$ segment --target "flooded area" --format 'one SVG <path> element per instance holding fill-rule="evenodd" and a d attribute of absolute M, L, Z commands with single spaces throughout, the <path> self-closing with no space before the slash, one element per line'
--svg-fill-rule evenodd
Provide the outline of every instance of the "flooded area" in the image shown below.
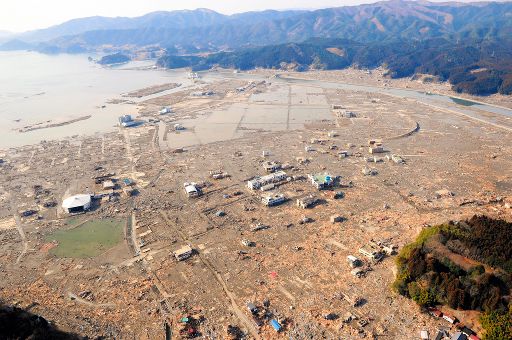
<path fill-rule="evenodd" d="M 52 93 L 48 78 L 40 87 L 56 102 L 43 111 L 22 118 L 30 122 L 89 112 L 76 112 L 80 90 L 89 101 L 81 104 L 93 109 L 90 119 L 25 133 L 7 130 L 25 141 L 38 135 L 52 140 L 85 127 L 79 136 L 0 151 L 0 196 L 1 264 L 5 263 L 4 296 L 27 307 L 37 301 L 38 312 L 62 323 L 86 320 L 92 336 L 103 323 L 138 325 L 137 333 L 124 333 L 114 338 L 162 338 L 162 310 L 172 311 L 174 324 L 199 308 L 207 325 L 246 325 L 239 321 L 252 316 L 246 301 L 271 301 L 271 306 L 294 322 L 308 315 L 306 322 L 327 322 L 318 311 L 353 311 L 344 299 L 327 298 L 337 291 L 364 297 L 367 302 L 356 310 L 370 322 L 366 329 L 386 329 L 391 339 L 411 339 L 411 327 L 435 330 L 440 322 L 419 311 L 414 302 L 390 295 L 395 263 L 390 252 L 376 264 L 360 251 L 387 239 L 401 248 L 414 240 L 422 227 L 489 212 L 498 215 L 510 214 L 510 174 L 506 171 L 512 163 L 507 117 L 456 104 L 451 99 L 407 91 L 343 83 L 276 78 L 265 70 L 256 74 L 209 71 L 192 83 L 185 70 L 100 69 L 85 62 L 80 79 L 88 78 L 87 72 L 95 73 L 94 86 L 83 89 L 71 82 L 68 100 Z M 91 210 L 69 216 L 61 205 L 73 194 L 91 194 Z M 125 127 L 114 126 L 125 107 L 135 110 L 140 125 Z M 355 275 L 347 257 L 352 254 L 363 254 L 369 261 L 362 277 Z M 260 330 L 262 339 L 274 338 L 273 330 L 264 325 Z M 467 110 L 483 120 L 469 119 L 453 110 Z M 328 178 L 337 177 L 339 187 L 319 188 L 329 182 Z M 356 334 L 334 325 L 343 339 Z M 381 313 L 382 306 L 393 309 L 394 320 Z M 123 79 L 123 84 L 103 84 L 102 79 Z M 135 104 L 109 104 L 109 99 L 128 100 Z M 284 197 L 280 205 L 268 206 L 269 199 Z M 1 119 L 12 125 L 12 111 Z M 232 313 L 231 306 L 238 306 L 240 318 Z M 266 186 L 263 191 L 247 182 Z M 111 131 L 98 137 L 94 131 Z M 72 63 L 84 63 L 74 55 Z M 488 123 L 500 119 L 500 127 Z M 191 257 L 178 261 L 178 254 Z M 313 207 L 304 206 L 313 199 Z"/>
<path fill-rule="evenodd" d="M 0 52 L 0 131 L 2 135 L 0 139 L 0 147 L 4 148 L 36 143 L 45 139 L 59 139 L 75 135 L 90 135 L 100 132 L 113 131 L 120 114 L 137 114 L 136 105 L 123 104 L 109 105 L 107 101 L 114 98 L 119 98 L 122 93 L 160 83 L 178 82 L 186 86 L 191 84 L 183 70 L 178 71 L 144 70 L 138 68 L 152 66 L 146 62 L 133 62 L 114 68 L 106 68 L 88 61 L 86 55 L 45 55 L 33 52 Z M 59 123 L 89 115 L 91 118 L 67 125 L 23 133 L 16 131 L 26 126 L 50 121 Z"/>
<path fill-rule="evenodd" d="M 245 133 L 261 131 L 280 131 L 302 129 L 306 123 L 321 120 L 329 120 L 333 118 L 326 98 L 321 89 L 298 85 L 286 86 L 282 84 L 270 85 L 267 92 L 252 94 L 246 103 L 235 103 L 225 108 L 204 113 L 197 118 L 178 120 L 187 130 L 169 133 L 164 146 L 171 148 L 180 148 L 200 144 L 205 144 L 243 137 Z"/>
<path fill-rule="evenodd" d="M 88 61 L 86 55 L 60 55 L 52 56 L 29 52 L 1 52 L 0 59 L 0 148 L 7 148 L 36 143 L 49 139 L 61 139 L 77 135 L 87 135 L 115 131 L 118 117 L 123 114 L 138 115 L 140 107 L 149 101 L 193 91 L 220 82 L 266 82 L 266 88 L 241 99 L 236 99 L 238 95 L 233 87 L 234 98 L 228 100 L 195 99 L 185 95 L 182 105 L 182 114 L 165 123 L 159 122 L 158 140 L 161 148 L 178 148 L 227 140 L 242 137 L 248 133 L 262 131 L 280 131 L 302 129 L 304 125 L 312 122 L 333 119 L 325 91 L 339 90 L 387 95 L 415 101 L 423 104 L 499 124 L 512 118 L 512 110 L 457 98 L 413 90 L 283 77 L 268 77 L 263 75 L 213 71 L 201 72 L 201 79 L 195 82 L 188 78 L 186 70 L 158 70 L 152 68 L 152 62 L 133 62 L 112 68 L 106 68 Z M 140 98 L 122 96 L 131 91 L 166 83 L 177 83 L 177 87 Z M 186 130 L 176 131 L 172 128 L 175 123 L 181 124 Z M 193 111 L 190 105 L 197 105 Z"/>
<path fill-rule="evenodd" d="M 420 91 L 396 88 L 349 84 L 316 80 L 312 80 L 291 78 L 278 77 L 279 80 L 291 83 L 298 83 L 309 84 L 323 88 L 335 88 L 344 90 L 361 91 L 372 93 L 376 93 L 387 94 L 398 97 L 403 98 L 413 99 L 425 104 L 435 106 L 441 108 L 446 108 L 463 113 L 467 113 L 471 112 L 475 109 L 479 111 L 494 113 L 506 116 L 512 117 L 512 109 L 471 101 L 443 95 L 426 93 Z"/>

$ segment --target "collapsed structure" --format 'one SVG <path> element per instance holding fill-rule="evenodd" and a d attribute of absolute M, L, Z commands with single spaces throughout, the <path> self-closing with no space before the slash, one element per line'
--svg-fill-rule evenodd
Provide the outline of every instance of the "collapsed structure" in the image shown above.
<path fill-rule="evenodd" d="M 184 184 L 185 191 L 189 198 L 190 197 L 197 197 L 201 196 L 202 192 L 200 188 L 198 187 L 196 183 L 187 183 L 189 182 L 185 183 Z"/>
<path fill-rule="evenodd" d="M 278 171 L 276 172 L 265 176 L 259 177 L 257 177 L 253 179 L 248 181 L 247 184 L 248 188 L 252 190 L 256 190 L 262 187 L 263 186 L 273 183 L 278 183 L 285 180 L 287 176 L 285 172 L 283 171 Z"/>
<path fill-rule="evenodd" d="M 318 204 L 319 200 L 319 199 L 312 195 L 311 195 L 297 199 L 296 203 L 299 208 L 306 209 L 311 208 L 317 204 Z"/>
<path fill-rule="evenodd" d="M 383 145 L 381 140 L 369 140 L 368 145 L 369 143 L 369 150 L 368 150 L 370 154 L 383 153 L 384 151 Z"/>
<path fill-rule="evenodd" d="M 282 194 L 274 194 L 276 195 L 271 195 L 263 197 L 262 199 L 262 203 L 267 206 L 273 206 L 281 204 L 285 202 L 286 201 L 286 197 Z"/>
<path fill-rule="evenodd" d="M 125 127 L 129 127 L 134 125 L 137 123 L 132 119 L 131 115 L 123 115 L 118 118 L 119 124 L 120 126 Z"/>
<path fill-rule="evenodd" d="M 186 245 L 181 248 L 175 251 L 173 254 L 177 261 L 182 261 L 192 256 L 193 252 L 193 249 L 188 245 Z"/>

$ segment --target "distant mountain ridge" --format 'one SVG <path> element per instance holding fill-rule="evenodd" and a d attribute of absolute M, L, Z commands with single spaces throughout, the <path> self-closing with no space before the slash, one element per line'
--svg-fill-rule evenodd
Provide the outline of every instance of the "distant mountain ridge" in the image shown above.
<path fill-rule="evenodd" d="M 167 68 L 177 68 L 190 67 L 195 71 L 209 69 L 216 66 L 246 70 L 257 68 L 297 70 L 295 71 L 341 69 L 351 66 L 371 69 L 383 65 L 387 70 L 387 76 L 394 78 L 410 77 L 416 74 L 430 74 L 441 80 L 448 81 L 452 84 L 455 91 L 481 95 L 487 95 L 495 93 L 512 94 L 512 36 L 511 39 L 493 40 L 469 40 L 456 43 L 446 39 L 436 38 L 420 41 L 373 42 L 362 43 L 344 39 L 326 39 L 316 38 L 300 43 L 291 43 L 251 48 L 244 48 L 236 51 L 215 53 L 204 56 L 177 56 L 169 54 L 158 59 L 157 65 Z"/>
<path fill-rule="evenodd" d="M 31 49 L 45 53 L 64 53 L 103 52 L 119 57 L 116 52 L 131 56 L 133 52 L 159 58 L 158 65 L 170 68 L 191 67 L 198 70 L 219 66 L 246 69 L 257 67 L 303 70 L 312 69 L 340 69 L 350 66 L 373 68 L 379 66 L 387 67 L 389 77 L 405 77 L 420 73 L 430 74 L 442 80 L 450 81 L 456 91 L 485 95 L 496 93 L 512 94 L 512 2 L 452 3 L 433 3 L 425 1 L 392 0 L 370 4 L 306 11 L 299 10 L 250 12 L 231 15 L 224 15 L 208 9 L 150 13 L 136 18 L 113 18 L 95 17 L 72 20 L 46 29 L 23 33 L 0 45 L 0 50 Z"/>
<path fill-rule="evenodd" d="M 18 40 L 31 43 L 35 49 L 58 51 L 81 51 L 101 49 L 103 45 L 116 46 L 143 46 L 154 45 L 162 47 L 193 46 L 194 50 L 207 51 L 229 50 L 249 46 L 260 46 L 293 42 L 301 42 L 313 37 L 350 39 L 361 42 L 373 42 L 405 39 L 418 40 L 440 37 L 455 39 L 499 38 L 512 36 L 512 3 L 433 3 L 422 1 L 386 1 L 372 4 L 332 8 L 310 11 L 270 11 L 242 13 L 228 16 L 206 9 L 187 11 L 156 12 L 135 18 L 111 18 L 97 17 L 77 19 L 42 30 L 24 33 L 15 37 Z"/>
<path fill-rule="evenodd" d="M 43 29 L 26 32 L 18 35 L 17 39 L 29 42 L 43 42 L 62 37 L 74 36 L 93 31 L 123 31 L 132 32 L 137 30 L 166 29 L 173 30 L 215 26 L 229 22 L 249 24 L 264 20 L 280 19 L 300 13 L 300 11 L 290 11 L 282 12 L 271 10 L 259 12 L 251 12 L 236 14 L 229 16 L 218 13 L 212 10 L 200 8 L 195 10 L 162 11 L 152 12 L 142 16 L 133 18 L 123 17 L 105 17 L 97 16 L 84 18 L 74 19 L 58 25 Z"/>

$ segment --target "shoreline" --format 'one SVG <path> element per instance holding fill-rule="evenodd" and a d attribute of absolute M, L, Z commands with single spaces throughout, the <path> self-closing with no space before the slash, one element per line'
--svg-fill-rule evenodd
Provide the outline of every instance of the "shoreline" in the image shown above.
<path fill-rule="evenodd" d="M 389 89 L 437 95 L 454 99 L 469 100 L 474 104 L 487 105 L 501 109 L 512 110 L 508 106 L 499 105 L 504 101 L 510 101 L 512 107 L 512 97 L 502 96 L 498 102 L 492 100 L 488 102 L 474 96 L 461 95 L 445 88 L 449 85 L 445 83 L 424 84 L 418 81 L 399 79 L 391 79 L 381 78 L 377 72 L 368 72 L 357 69 L 350 69 L 330 71 L 285 72 L 268 69 L 259 69 L 241 73 L 248 78 L 243 81 L 250 81 L 251 75 L 255 77 L 280 77 L 284 80 L 291 79 L 310 81 L 320 81 L 338 84 L 373 87 L 378 91 Z M 92 118 L 92 115 L 87 115 L 65 121 L 57 122 L 48 121 L 29 125 L 12 130 L 22 133 L 64 126 Z M 169 103 L 174 106 L 186 99 L 184 97 L 169 101 L 168 95 L 159 96 L 157 91 L 155 99 L 141 102 L 137 108 L 138 113 L 145 115 L 161 106 L 165 106 Z M 127 92 L 119 94 L 120 98 L 125 97 L 129 94 L 147 96 L 147 91 L 152 92 L 168 86 L 179 87 L 180 83 L 162 83 L 140 88 Z M 226 81 L 243 80 L 233 75 L 227 68 L 213 71 L 205 71 L 205 77 L 222 71 L 229 72 L 224 77 Z M 489 112 L 487 113 L 507 118 L 510 116 L 499 113 Z M 115 98 L 121 103 L 128 99 Z M 47 139 L 53 140 L 58 139 L 50 135 Z M 403 84 L 414 84 L 415 86 L 408 86 Z M 26 145 L 38 144 L 34 142 Z M 402 97 L 387 93 L 392 96 Z"/>

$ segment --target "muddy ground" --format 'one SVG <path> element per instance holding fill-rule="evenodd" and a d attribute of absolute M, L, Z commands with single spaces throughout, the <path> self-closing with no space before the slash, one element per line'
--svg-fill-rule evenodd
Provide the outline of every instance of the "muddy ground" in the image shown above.
<path fill-rule="evenodd" d="M 424 329 L 435 335 L 437 328 L 451 326 L 420 311 L 417 305 L 391 291 L 394 274 L 393 254 L 374 264 L 357 252 L 372 240 L 386 240 L 400 249 L 428 225 L 484 214 L 511 220 L 510 198 L 512 154 L 510 132 L 501 117 L 478 120 L 384 94 L 315 88 L 305 85 L 242 80 L 209 81 L 201 85 L 205 95 L 192 95 L 197 89 L 158 96 L 138 104 L 144 124 L 133 128 L 121 128 L 115 133 L 48 142 L 3 151 L 0 181 L 0 300 L 48 318 L 61 329 L 92 337 L 153 339 L 165 337 L 165 324 L 170 325 L 174 338 L 178 338 L 183 316 L 190 316 L 190 323 L 203 338 L 226 338 L 228 324 L 238 327 L 246 338 L 312 338 L 338 339 L 375 338 L 412 339 Z M 58 244 L 48 241 L 53 231 L 65 228 L 70 217 L 60 206 L 64 198 L 77 193 L 99 193 L 104 190 L 93 178 L 109 173 L 118 185 L 109 199 L 94 200 L 91 211 L 74 217 L 83 219 L 124 218 L 123 242 L 94 258 L 57 258 L 48 252 Z M 248 190 L 246 180 L 265 174 L 262 164 L 270 159 L 285 165 L 290 180 L 282 182 L 271 193 L 283 193 L 289 201 L 275 207 L 265 207 L 260 201 L 265 192 Z M 332 190 L 316 190 L 306 176 L 326 171 L 352 186 L 333 189 L 345 192 L 343 199 L 334 199 Z M 363 278 L 354 277 L 346 258 L 352 254 L 364 260 L 369 270 Z M 300 209 L 295 200 L 310 193 L 322 200 L 313 209 Z M 202 183 L 203 196 L 189 199 L 184 190 L 184 182 Z M 188 244 L 195 250 L 191 258 L 176 262 L 172 252 Z M 368 139 L 383 139 L 384 154 L 368 154 Z M 337 103 L 356 113 L 354 118 L 339 118 L 330 108 Z M 245 304 L 252 301 L 260 310 L 261 327 L 257 325 Z M 122 189 L 124 177 L 135 181 L 135 194 L 129 197 Z M 340 296 L 363 297 L 363 305 L 354 307 Z M 276 317 L 284 327 L 281 333 L 274 332 L 268 321 Z M 174 113 L 160 117 L 156 111 L 163 106 L 172 106 Z M 219 169 L 230 176 L 215 181 L 209 173 Z M 406 163 L 397 164 L 385 156 L 400 155 Z M 260 222 L 269 228 L 253 232 L 251 227 Z M 332 215 L 342 215 L 344 222 L 330 223 Z M 364 167 L 377 170 L 374 176 L 364 176 Z M 350 322 L 342 322 L 347 313 L 359 318 Z M 335 320 L 324 320 L 324 314 L 335 313 Z M 186 130 L 174 131 L 174 123 L 184 125 Z M 243 239 L 255 242 L 251 248 L 242 244 Z M 350 156 L 341 159 L 337 153 L 346 150 Z M 312 219 L 311 223 L 300 223 L 304 215 Z M 464 321 L 464 312 L 452 312 Z M 34 213 L 26 217 L 22 214 L 32 209 Z M 368 325 L 357 325 L 363 319 Z"/>

